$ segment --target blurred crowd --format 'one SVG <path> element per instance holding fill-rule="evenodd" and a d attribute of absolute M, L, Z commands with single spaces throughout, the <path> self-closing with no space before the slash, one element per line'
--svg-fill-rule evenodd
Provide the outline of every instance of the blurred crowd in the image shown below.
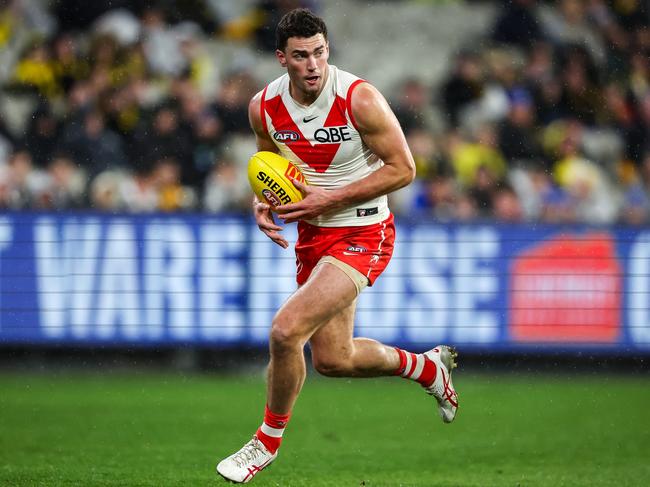
<path fill-rule="evenodd" d="M 249 208 L 251 198 L 243 168 L 254 147 L 247 119 L 247 101 L 267 80 L 256 79 L 255 64 L 235 58 L 226 63 L 214 51 L 214 41 L 252 45 L 260 55 L 273 56 L 275 25 L 284 12 L 299 5 L 318 9 L 318 4 L 296 0 L 262 0 L 243 9 L 235 0 L 95 0 L 0 0 L 0 83 L 15 119 L 0 118 L 0 207 L 50 209 L 88 208 L 110 211 L 231 211 Z M 650 217 L 650 13 L 644 0 L 512 0 L 499 3 L 492 27 L 479 39 L 473 39 L 450 60 L 448 76 L 434 86 L 415 77 L 406 77 L 393 92 L 386 93 L 404 129 L 419 171 L 415 184 L 391 197 L 395 212 L 431 215 L 440 220 L 496 219 L 507 222 L 527 221 L 646 224 Z M 353 72 L 355 66 L 340 66 Z"/>
<path fill-rule="evenodd" d="M 648 223 L 650 209 L 650 21 L 647 1 L 563 0 L 544 2 L 533 0 L 512 0 L 501 3 L 491 29 L 480 39 L 472 39 L 470 46 L 458 52 L 448 77 L 433 90 L 416 79 L 404 80 L 395 107 L 417 162 L 419 178 L 413 190 L 399 199 L 413 210 L 428 212 L 444 220 L 490 218 L 508 222 L 536 221 L 559 223 L 623 224 L 639 225 Z"/>

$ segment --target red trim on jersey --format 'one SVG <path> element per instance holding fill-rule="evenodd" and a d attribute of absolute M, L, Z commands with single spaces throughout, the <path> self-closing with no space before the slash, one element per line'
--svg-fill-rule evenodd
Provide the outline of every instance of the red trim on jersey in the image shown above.
<path fill-rule="evenodd" d="M 260 105 L 260 112 L 263 129 L 264 131 L 268 133 L 268 128 L 266 118 L 265 96 L 267 91 L 268 85 L 264 88 L 264 89 L 262 93 Z"/>
<path fill-rule="evenodd" d="M 346 108 L 346 104 L 345 100 L 341 97 L 337 95 L 333 103 L 329 113 L 327 117 L 323 126 L 326 127 L 347 126 L 347 120 L 345 114 Z"/>
<path fill-rule="evenodd" d="M 281 96 L 279 95 L 271 99 L 267 100 L 265 108 L 270 117 L 276 131 L 292 131 L 300 135 L 297 141 L 286 141 L 285 143 L 301 160 L 320 173 L 324 173 L 330 166 L 341 143 L 325 143 L 312 145 L 306 138 L 294 121 L 283 102 Z M 338 110 L 338 105 L 334 103 L 330 112 L 329 119 L 332 112 Z"/>
<path fill-rule="evenodd" d="M 358 127 L 353 114 L 351 105 L 352 101 L 352 94 L 355 88 L 361 83 L 366 81 L 362 79 L 358 79 L 352 83 L 349 88 L 347 94 L 346 98 L 346 102 L 347 112 L 350 120 L 355 129 L 358 131 Z"/>

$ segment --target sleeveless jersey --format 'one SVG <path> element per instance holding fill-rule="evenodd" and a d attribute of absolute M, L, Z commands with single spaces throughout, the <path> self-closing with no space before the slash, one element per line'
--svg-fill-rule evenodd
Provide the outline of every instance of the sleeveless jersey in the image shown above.
<path fill-rule="evenodd" d="M 351 101 L 354 89 L 363 80 L 330 64 L 329 71 L 322 92 L 310 106 L 304 106 L 295 101 L 289 93 L 289 75 L 285 74 L 267 85 L 263 92 L 261 100 L 261 117 L 263 126 L 277 146 L 281 155 L 289 160 L 301 170 L 308 184 L 328 189 L 335 189 L 360 180 L 383 166 L 383 162 L 367 148 L 357 130 L 351 108 Z M 313 225 L 325 227 L 360 226 L 375 224 L 386 220 L 390 215 L 386 194 L 342 210 L 322 215 L 307 222 Z"/>

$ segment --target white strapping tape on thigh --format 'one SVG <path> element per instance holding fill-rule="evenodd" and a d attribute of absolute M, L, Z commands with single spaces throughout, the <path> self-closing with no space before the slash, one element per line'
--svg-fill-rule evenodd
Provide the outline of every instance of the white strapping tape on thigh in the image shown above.
<path fill-rule="evenodd" d="M 367 277 L 365 276 L 358 270 L 346 263 L 332 256 L 327 255 L 321 258 L 318 262 L 316 266 L 320 265 L 324 263 L 328 263 L 333 265 L 340 269 L 351 279 L 357 290 L 357 295 L 359 295 L 363 289 L 367 287 L 369 282 Z"/>

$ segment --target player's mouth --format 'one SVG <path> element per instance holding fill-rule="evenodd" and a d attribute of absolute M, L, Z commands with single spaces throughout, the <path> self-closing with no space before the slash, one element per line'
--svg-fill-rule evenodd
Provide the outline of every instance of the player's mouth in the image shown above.
<path fill-rule="evenodd" d="M 317 75 L 314 75 L 310 76 L 304 77 L 308 85 L 312 86 L 316 86 L 320 78 L 321 77 Z"/>

